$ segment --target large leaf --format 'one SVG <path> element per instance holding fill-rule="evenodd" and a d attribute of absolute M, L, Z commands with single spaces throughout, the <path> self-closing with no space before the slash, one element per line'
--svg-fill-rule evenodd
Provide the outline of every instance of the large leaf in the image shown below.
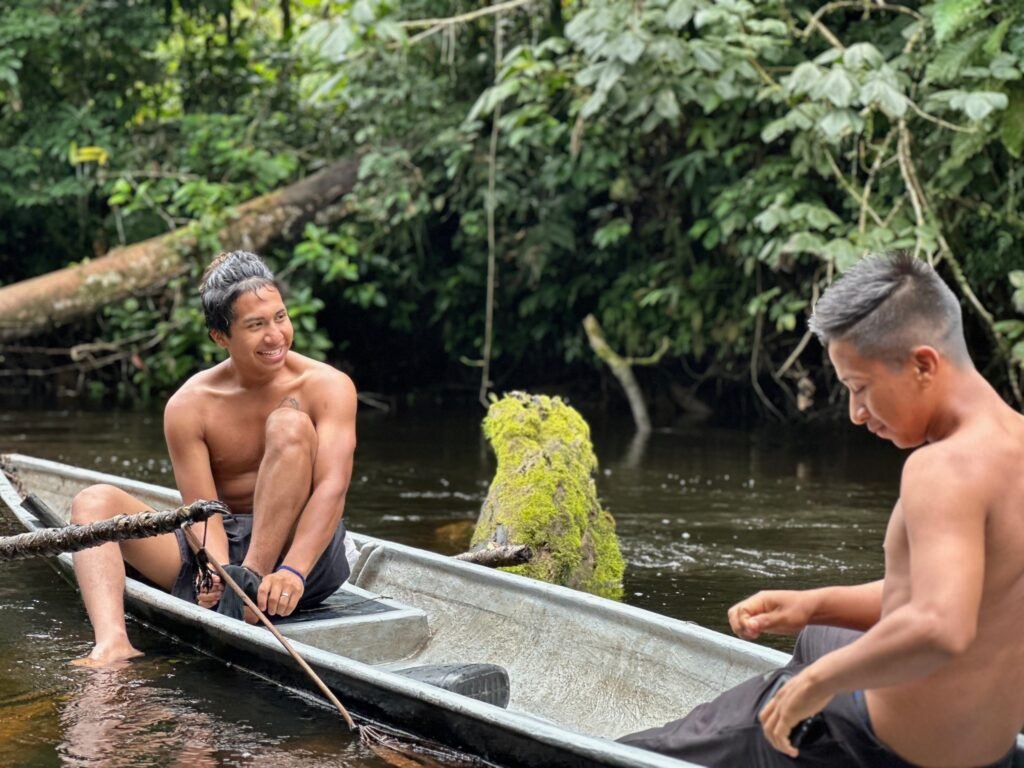
<path fill-rule="evenodd" d="M 1020 159 L 1024 153 L 1024 86 L 1016 85 L 1010 91 L 1008 105 L 1002 117 L 1000 129 L 1002 141 L 1008 152 L 1015 158 Z"/>
<path fill-rule="evenodd" d="M 825 77 L 819 80 L 814 86 L 811 93 L 814 98 L 831 102 L 836 107 L 846 107 L 853 103 L 858 87 L 857 83 L 845 68 L 835 64 Z"/>
<path fill-rule="evenodd" d="M 935 30 L 937 42 L 941 44 L 952 38 L 960 31 L 985 14 L 986 0 L 937 0 L 934 7 L 933 16 L 933 26 Z"/>
<path fill-rule="evenodd" d="M 908 109 L 908 105 L 906 97 L 896 84 L 894 77 L 880 74 L 872 74 L 862 88 L 860 94 L 860 102 L 866 106 L 877 106 L 889 117 L 898 119 L 904 116 Z"/>

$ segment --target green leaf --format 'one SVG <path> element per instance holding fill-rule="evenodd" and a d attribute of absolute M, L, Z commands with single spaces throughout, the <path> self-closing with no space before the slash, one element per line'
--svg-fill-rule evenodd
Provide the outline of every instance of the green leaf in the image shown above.
<path fill-rule="evenodd" d="M 935 30 L 937 42 L 941 44 L 952 38 L 961 30 L 983 15 L 982 10 L 986 4 L 984 0 L 937 0 L 934 7 L 932 22 Z"/>
<path fill-rule="evenodd" d="M 840 226 L 843 222 L 833 211 L 821 205 L 809 203 L 801 203 L 792 207 L 790 211 L 791 219 L 795 222 L 802 220 L 809 224 L 811 228 L 822 231 L 834 226 Z"/>
<path fill-rule="evenodd" d="M 990 74 L 997 79 L 1005 81 L 1016 80 L 1022 78 L 1022 73 L 1017 64 L 1017 58 L 1011 54 L 1001 53 L 994 56 L 988 67 Z"/>
<path fill-rule="evenodd" d="M 1000 128 L 1000 137 L 1009 154 L 1019 160 L 1024 154 L 1024 87 L 1017 85 L 1010 89 L 1009 103 L 1002 117 Z"/>
<path fill-rule="evenodd" d="M 784 90 L 787 95 L 802 95 L 810 92 L 824 76 L 824 70 L 812 62 L 803 62 L 795 68 L 791 74 L 782 80 Z"/>
<path fill-rule="evenodd" d="M 866 69 L 874 69 L 880 67 L 884 62 L 884 58 L 878 49 L 870 43 L 863 42 L 850 45 L 842 54 L 843 64 L 851 70 Z"/>
<path fill-rule="evenodd" d="M 845 107 L 851 104 L 857 91 L 857 84 L 850 74 L 844 67 L 836 65 L 831 68 L 827 75 L 816 83 L 811 93 L 814 98 L 827 100 L 837 107 Z"/>
<path fill-rule="evenodd" d="M 1024 341 L 1015 344 L 1011 351 L 1012 354 L 1020 367 L 1024 368 Z"/>
<path fill-rule="evenodd" d="M 962 39 L 941 48 L 936 54 L 926 68 L 925 82 L 937 81 L 942 82 L 952 82 L 958 79 L 962 71 L 984 44 L 989 32 L 984 30 L 967 35 Z"/>
<path fill-rule="evenodd" d="M 857 113 L 851 110 L 830 110 L 823 118 L 818 121 L 817 127 L 830 143 L 837 143 L 847 135 L 862 133 L 864 126 L 864 121 Z"/>
<path fill-rule="evenodd" d="M 1011 284 L 1016 289 L 1020 289 L 1024 290 L 1024 270 L 1015 270 L 1010 272 L 1008 276 Z"/>
<path fill-rule="evenodd" d="M 626 31 L 615 40 L 609 47 L 611 53 L 628 65 L 633 65 L 639 60 L 645 49 L 645 43 L 637 34 L 632 31 Z"/>
<path fill-rule="evenodd" d="M 866 106 L 877 106 L 889 117 L 898 119 L 904 116 L 908 108 L 907 99 L 895 84 L 895 78 L 879 74 L 870 76 L 862 88 L 860 94 L 860 103 Z"/>
<path fill-rule="evenodd" d="M 835 264 L 837 269 L 841 272 L 846 270 L 859 260 L 860 256 L 858 250 L 847 240 L 843 238 L 835 238 L 827 243 L 821 251 L 820 255 L 827 260 L 831 260 Z"/>
<path fill-rule="evenodd" d="M 976 121 L 982 120 L 997 109 L 1006 109 L 1009 100 L 1005 94 L 997 92 L 975 91 L 951 99 L 951 106 L 964 111 L 967 116 Z"/>
<path fill-rule="evenodd" d="M 675 93 L 670 89 L 666 88 L 659 91 L 655 101 L 654 108 L 658 115 L 668 122 L 673 122 L 678 119 L 681 113 L 679 105 Z"/>
<path fill-rule="evenodd" d="M 696 3 L 695 0 L 674 0 L 666 11 L 665 17 L 665 21 L 668 27 L 674 31 L 677 31 L 690 22 L 694 16 Z"/>
<path fill-rule="evenodd" d="M 629 235 L 631 231 L 631 226 L 628 221 L 620 217 L 612 220 L 594 232 L 593 239 L 594 244 L 603 251 Z"/>
<path fill-rule="evenodd" d="M 986 40 L 983 46 L 984 52 L 993 58 L 998 54 L 1002 47 L 1003 42 L 1010 28 L 1016 20 L 1015 15 L 1009 15 L 999 23 Z"/>
<path fill-rule="evenodd" d="M 797 253 L 806 252 L 816 254 L 821 253 L 825 246 L 825 240 L 819 235 L 812 232 L 805 231 L 795 233 L 790 237 L 783 247 L 783 253 Z"/>
<path fill-rule="evenodd" d="M 1005 336 L 1012 341 L 1024 335 L 1024 321 L 1020 320 L 1006 320 L 993 323 L 993 328 L 999 333 Z"/>
<path fill-rule="evenodd" d="M 365 26 L 373 24 L 376 19 L 376 13 L 373 5 L 367 0 L 357 0 L 351 11 L 353 20 L 358 24 Z"/>

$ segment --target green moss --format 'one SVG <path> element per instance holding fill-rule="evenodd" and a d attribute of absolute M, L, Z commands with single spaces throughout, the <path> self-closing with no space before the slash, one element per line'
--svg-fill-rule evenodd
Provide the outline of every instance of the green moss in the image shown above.
<path fill-rule="evenodd" d="M 514 392 L 491 404 L 482 427 L 497 457 L 497 469 L 479 517 L 472 544 L 481 546 L 489 542 L 530 545 L 536 555 L 531 563 L 508 569 L 547 582 L 560 584 L 609 597 L 621 597 L 624 566 L 612 516 L 599 506 L 594 476 L 599 466 L 590 441 L 589 427 L 579 413 L 558 398 Z"/>

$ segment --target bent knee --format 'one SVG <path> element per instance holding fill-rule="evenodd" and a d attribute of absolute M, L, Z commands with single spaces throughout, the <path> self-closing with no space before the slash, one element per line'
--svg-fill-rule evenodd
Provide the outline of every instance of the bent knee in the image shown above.
<path fill-rule="evenodd" d="M 108 484 L 97 484 L 88 487 L 76 494 L 72 501 L 70 519 L 72 523 L 81 524 L 109 518 L 126 512 L 124 500 L 132 498 L 123 491 L 115 486 Z"/>
<path fill-rule="evenodd" d="M 294 408 L 286 407 L 276 408 L 268 417 L 265 426 L 265 437 L 267 450 L 291 448 L 302 448 L 312 451 L 316 444 L 316 430 L 309 416 L 305 413 Z"/>

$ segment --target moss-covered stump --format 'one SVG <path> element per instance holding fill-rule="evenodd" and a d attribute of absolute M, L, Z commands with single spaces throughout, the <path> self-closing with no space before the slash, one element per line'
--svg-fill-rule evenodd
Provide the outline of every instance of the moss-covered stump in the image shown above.
<path fill-rule="evenodd" d="M 579 413 L 558 398 L 514 392 L 491 404 L 482 426 L 497 458 L 497 469 L 481 511 L 472 541 L 474 547 L 523 543 L 533 549 L 534 559 L 528 564 L 507 569 L 513 572 L 609 597 L 621 597 L 624 566 L 612 516 L 600 507 L 594 478 L 598 465 L 590 440 L 588 426 Z"/>

